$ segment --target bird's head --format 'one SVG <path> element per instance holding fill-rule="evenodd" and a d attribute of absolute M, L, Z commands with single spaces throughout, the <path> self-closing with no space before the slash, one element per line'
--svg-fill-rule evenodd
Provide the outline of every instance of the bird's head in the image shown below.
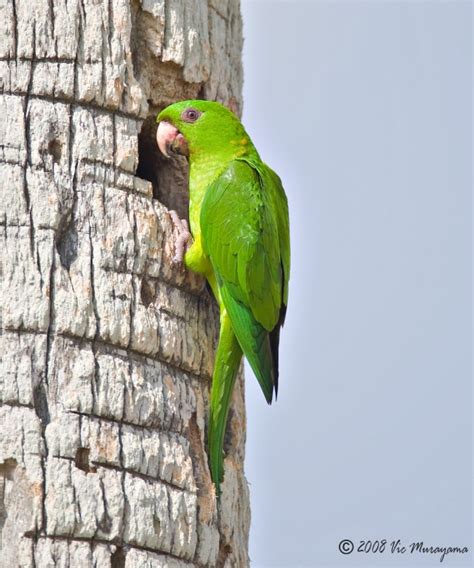
<path fill-rule="evenodd" d="M 198 100 L 187 100 L 172 104 L 161 111 L 157 118 L 158 125 L 157 140 L 160 151 L 168 157 L 170 151 L 193 158 L 202 155 L 208 155 L 212 153 L 242 155 L 252 148 L 253 146 L 244 128 L 235 114 L 225 106 L 217 102 Z"/>

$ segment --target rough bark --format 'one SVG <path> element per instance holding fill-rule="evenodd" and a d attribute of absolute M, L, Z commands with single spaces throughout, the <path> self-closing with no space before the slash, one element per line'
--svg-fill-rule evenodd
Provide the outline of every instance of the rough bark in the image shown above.
<path fill-rule="evenodd" d="M 161 160 L 154 143 L 154 115 L 173 100 L 194 97 L 216 99 L 240 107 L 242 75 L 240 57 L 242 38 L 238 0 L 0 0 L 0 161 L 2 265 L 2 318 L 0 392 L 0 561 L 1 567 L 125 567 L 246 566 L 249 519 L 248 491 L 243 472 L 245 421 L 242 377 L 234 394 L 221 503 L 216 501 L 210 479 L 205 448 L 208 397 L 218 322 L 215 304 L 199 278 L 171 265 L 173 231 L 165 206 L 186 210 L 186 164 Z"/>

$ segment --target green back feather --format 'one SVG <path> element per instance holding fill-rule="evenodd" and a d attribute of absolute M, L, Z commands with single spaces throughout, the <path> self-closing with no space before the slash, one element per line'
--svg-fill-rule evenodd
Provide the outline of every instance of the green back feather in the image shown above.
<path fill-rule="evenodd" d="M 282 304 L 287 295 L 288 273 L 284 268 L 289 266 L 289 247 L 282 247 L 279 243 L 285 241 L 287 228 L 280 226 L 280 216 L 277 211 L 278 200 L 284 193 L 274 186 L 277 178 L 262 162 L 255 164 L 246 159 L 236 159 L 231 162 L 226 169 L 208 188 L 201 209 L 201 226 L 204 252 L 209 258 L 215 272 L 223 303 L 230 317 L 234 331 L 242 349 L 258 379 L 267 401 L 271 402 L 277 379 L 278 371 L 270 340 L 270 332 L 282 324 L 281 317 Z"/>

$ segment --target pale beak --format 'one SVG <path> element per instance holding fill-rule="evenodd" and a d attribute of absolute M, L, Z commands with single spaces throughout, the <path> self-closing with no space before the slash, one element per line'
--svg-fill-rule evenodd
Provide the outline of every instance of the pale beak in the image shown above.
<path fill-rule="evenodd" d="M 188 155 L 188 149 L 186 141 L 183 135 L 179 131 L 178 129 L 168 122 L 164 121 L 161 121 L 158 126 L 156 138 L 160 150 L 164 156 L 169 157 L 168 150 L 171 150 L 179 154 Z"/>

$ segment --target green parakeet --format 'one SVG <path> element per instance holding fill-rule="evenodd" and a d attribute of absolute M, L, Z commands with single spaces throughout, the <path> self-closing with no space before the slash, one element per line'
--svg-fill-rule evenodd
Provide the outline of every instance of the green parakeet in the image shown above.
<path fill-rule="evenodd" d="M 290 267 L 289 221 L 287 199 L 279 177 L 263 162 L 241 123 L 234 113 L 219 103 L 200 100 L 187 100 L 170 105 L 158 115 L 157 143 L 161 151 L 167 156 L 169 150 L 189 156 L 189 210 L 190 234 L 186 220 L 181 222 L 175 212 L 170 213 L 178 231 L 175 260 L 184 262 L 188 268 L 204 275 L 209 283 L 220 307 L 220 331 L 211 390 L 208 441 L 211 474 L 218 494 L 223 477 L 223 443 L 233 387 L 243 352 L 254 372 L 269 405 L 278 389 L 278 356 L 280 329 L 284 322 L 287 304 Z"/>

